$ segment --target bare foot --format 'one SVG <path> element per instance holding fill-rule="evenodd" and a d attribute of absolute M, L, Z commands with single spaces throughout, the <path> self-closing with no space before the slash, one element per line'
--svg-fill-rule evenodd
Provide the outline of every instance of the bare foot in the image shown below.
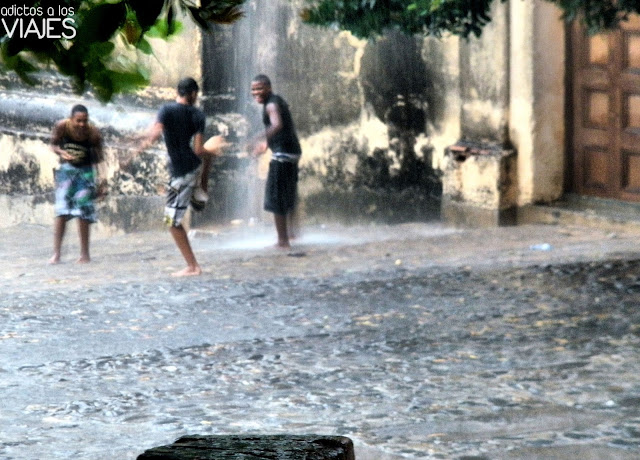
<path fill-rule="evenodd" d="M 279 242 L 272 246 L 276 249 L 281 250 L 287 250 L 291 249 L 291 247 L 289 243 L 283 243 Z"/>
<path fill-rule="evenodd" d="M 187 267 L 177 272 L 173 272 L 171 276 L 176 277 L 197 276 L 201 274 L 202 272 L 201 268 L 199 266 L 197 267 Z"/>
<path fill-rule="evenodd" d="M 88 257 L 83 257 L 85 256 L 81 257 L 76 261 L 76 263 L 81 264 L 85 264 L 90 263 L 90 258 Z"/>
<path fill-rule="evenodd" d="M 61 261 L 60 255 L 59 254 L 55 254 L 49 259 L 48 263 L 52 265 L 55 265 L 60 263 Z"/>

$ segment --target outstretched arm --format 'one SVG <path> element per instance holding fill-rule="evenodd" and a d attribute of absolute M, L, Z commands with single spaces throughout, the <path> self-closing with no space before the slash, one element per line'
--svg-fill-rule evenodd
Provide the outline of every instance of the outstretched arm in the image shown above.
<path fill-rule="evenodd" d="M 128 168 L 134 157 L 140 154 L 152 145 L 159 139 L 163 132 L 163 124 L 157 121 L 155 121 L 144 133 L 133 136 L 129 141 L 134 145 L 127 149 L 127 153 L 125 155 L 118 158 L 120 168 L 124 169 Z"/>
<path fill-rule="evenodd" d="M 140 152 L 145 150 L 155 143 L 161 136 L 163 132 L 164 126 L 161 122 L 157 121 L 147 130 L 147 132 L 143 135 L 143 139 L 138 148 L 136 152 Z"/>

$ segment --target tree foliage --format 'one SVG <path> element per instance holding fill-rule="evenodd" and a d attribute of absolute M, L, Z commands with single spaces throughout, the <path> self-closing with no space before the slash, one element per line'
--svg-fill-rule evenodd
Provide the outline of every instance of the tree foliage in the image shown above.
<path fill-rule="evenodd" d="M 440 36 L 445 32 L 464 37 L 479 36 L 484 26 L 491 21 L 491 9 L 494 2 L 503 2 L 507 0 L 307 0 L 307 5 L 302 12 L 302 19 L 310 24 L 346 30 L 361 38 L 366 38 L 383 34 L 386 30 L 397 29 L 409 34 L 418 34 Z M 640 13 L 640 0 L 545 0 L 558 6 L 566 20 L 571 21 L 578 18 L 584 22 L 591 33 L 604 29 L 614 27 L 632 13 Z"/>
<path fill-rule="evenodd" d="M 232 23 L 243 15 L 241 8 L 246 0 L 22 0 L 13 4 L 27 9 L 12 15 L 3 13 L 0 19 L 0 71 L 15 71 L 25 81 L 33 83 L 35 73 L 48 65 L 70 78 L 76 91 L 80 93 L 90 86 L 100 100 L 108 101 L 115 94 L 146 86 L 150 80 L 147 71 L 136 59 L 127 59 L 115 43 L 120 42 L 131 49 L 144 54 L 153 54 L 149 38 L 169 38 L 181 31 L 181 25 L 175 15 L 181 10 L 205 30 L 213 23 Z M 492 4 L 507 0 L 306 0 L 301 16 L 306 23 L 350 31 L 356 36 L 365 38 L 383 34 L 386 30 L 395 29 L 406 33 L 440 36 L 446 32 L 466 37 L 480 35 L 484 26 L 490 22 Z M 545 0 L 558 6 L 566 20 L 571 21 L 580 18 L 592 33 L 614 26 L 631 14 L 640 12 L 640 0 Z M 8 9 L 13 2 L 1 2 Z"/>
<path fill-rule="evenodd" d="M 146 86 L 149 81 L 148 71 L 135 59 L 127 59 L 115 43 L 119 41 L 126 47 L 144 54 L 153 54 L 148 38 L 169 38 L 181 30 L 181 24 L 176 19 L 176 12 L 183 11 L 201 27 L 206 29 L 213 23 L 232 23 L 243 15 L 241 7 L 245 0 L 140 0 L 22 0 L 16 4 L 24 9 L 12 10 L 4 3 L 10 16 L 2 16 L 0 24 L 0 68 L 4 71 L 15 71 L 25 82 L 34 83 L 34 74 L 46 66 L 52 66 L 61 74 L 70 77 L 76 91 L 81 94 L 89 85 L 100 100 L 109 101 L 113 95 Z"/>
<path fill-rule="evenodd" d="M 581 20 L 586 26 L 590 33 L 596 33 L 602 30 L 609 29 L 617 26 L 622 21 L 627 20 L 630 14 L 636 14 L 640 13 L 640 1 L 636 0 L 546 0 L 547 1 L 556 4 L 563 13 L 563 18 L 568 21 Z"/>
<path fill-rule="evenodd" d="M 332 27 L 349 31 L 358 37 L 365 38 L 382 34 L 389 29 L 398 29 L 409 34 L 422 34 L 439 36 L 446 31 L 467 37 L 471 34 L 480 35 L 483 26 L 490 22 L 490 10 L 493 0 L 308 0 L 309 6 L 302 11 L 303 20 L 310 24 Z"/>

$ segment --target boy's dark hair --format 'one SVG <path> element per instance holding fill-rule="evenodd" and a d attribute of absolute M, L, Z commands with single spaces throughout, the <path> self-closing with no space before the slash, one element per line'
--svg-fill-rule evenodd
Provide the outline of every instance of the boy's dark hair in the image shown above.
<path fill-rule="evenodd" d="M 182 97 L 186 96 L 194 92 L 199 92 L 199 87 L 197 83 L 194 79 L 190 77 L 186 77 L 179 81 L 177 88 L 178 95 Z"/>
<path fill-rule="evenodd" d="M 271 82 L 269 78 L 269 77 L 264 74 L 259 74 L 253 78 L 253 82 L 260 83 L 261 83 L 267 86 L 271 87 Z"/>
<path fill-rule="evenodd" d="M 73 106 L 71 110 L 71 117 L 72 117 L 77 113 L 81 113 L 88 114 L 88 110 L 87 107 L 81 104 L 77 104 Z"/>

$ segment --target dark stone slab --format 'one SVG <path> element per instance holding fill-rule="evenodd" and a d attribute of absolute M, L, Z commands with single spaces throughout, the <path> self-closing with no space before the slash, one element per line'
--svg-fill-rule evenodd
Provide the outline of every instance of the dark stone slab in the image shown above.
<path fill-rule="evenodd" d="M 170 445 L 152 448 L 137 457 L 137 460 L 250 460 L 355 460 L 353 444 L 349 438 L 337 436 L 301 435 L 216 435 L 214 436 L 187 436 L 180 438 Z"/>

